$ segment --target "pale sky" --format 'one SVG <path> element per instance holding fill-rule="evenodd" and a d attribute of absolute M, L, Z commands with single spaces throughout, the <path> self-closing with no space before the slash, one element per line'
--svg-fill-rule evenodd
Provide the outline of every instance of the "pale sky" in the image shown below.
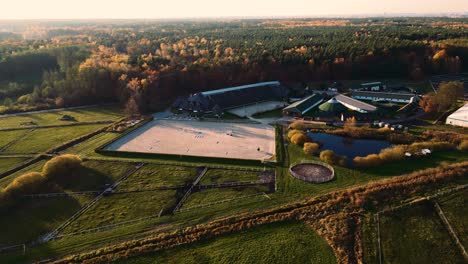
<path fill-rule="evenodd" d="M 349 15 L 407 13 L 427 13 L 468 12 L 468 0 L 317 0 L 231 0 L 227 1 L 223 0 L 0 0 L 0 19 L 38 19 L 42 18 L 57 19 L 115 18 L 182 18 L 205 17 L 229 17 L 234 16 L 238 17 L 273 16 L 318 16 L 337 15 L 344 16 Z"/>

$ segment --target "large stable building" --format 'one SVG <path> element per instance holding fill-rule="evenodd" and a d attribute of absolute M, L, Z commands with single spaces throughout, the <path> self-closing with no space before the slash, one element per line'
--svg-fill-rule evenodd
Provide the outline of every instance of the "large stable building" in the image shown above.
<path fill-rule="evenodd" d="M 376 101 L 385 101 L 399 103 L 409 103 L 414 101 L 418 99 L 417 95 L 410 93 L 398 93 L 384 92 L 362 91 L 354 91 L 351 93 L 351 97 L 357 99 L 361 100 Z"/>
<path fill-rule="evenodd" d="M 264 82 L 215 90 L 197 93 L 192 95 L 186 100 L 178 100 L 172 107 L 182 110 L 198 113 L 217 113 L 226 110 L 243 106 L 250 105 L 262 102 L 273 101 L 284 101 L 287 99 L 288 91 L 279 81 L 273 81 L 269 82 Z"/>

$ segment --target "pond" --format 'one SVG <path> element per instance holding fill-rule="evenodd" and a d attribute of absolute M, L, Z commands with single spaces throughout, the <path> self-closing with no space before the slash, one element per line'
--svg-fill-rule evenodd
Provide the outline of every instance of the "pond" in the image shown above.
<path fill-rule="evenodd" d="M 363 139 L 356 139 L 338 136 L 333 135 L 324 133 L 308 133 L 314 142 L 320 142 L 322 145 L 320 150 L 327 150 L 325 149 L 333 150 L 337 155 L 347 156 L 348 161 L 352 159 L 357 156 L 366 156 L 370 154 L 375 154 L 380 152 L 381 150 L 392 146 L 392 144 L 388 142 L 383 140 Z"/>

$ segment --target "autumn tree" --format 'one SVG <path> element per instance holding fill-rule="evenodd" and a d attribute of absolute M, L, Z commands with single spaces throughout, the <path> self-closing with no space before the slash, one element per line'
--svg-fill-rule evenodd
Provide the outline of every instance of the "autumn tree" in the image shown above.
<path fill-rule="evenodd" d="M 436 101 L 438 105 L 439 109 L 438 108 L 439 112 L 445 111 L 447 110 L 455 104 L 459 98 L 463 98 L 464 94 L 464 86 L 462 82 L 446 82 L 440 84 L 436 95 Z"/>

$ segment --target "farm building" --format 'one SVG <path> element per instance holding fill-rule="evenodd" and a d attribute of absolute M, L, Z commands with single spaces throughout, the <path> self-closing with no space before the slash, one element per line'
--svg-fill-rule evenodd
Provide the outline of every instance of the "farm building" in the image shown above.
<path fill-rule="evenodd" d="M 385 84 L 384 86 L 382 82 L 371 82 L 367 83 L 361 83 L 361 88 L 364 89 L 374 91 L 379 91 L 383 89 L 385 89 Z"/>
<path fill-rule="evenodd" d="M 357 99 L 361 100 L 380 101 L 386 101 L 398 103 L 409 103 L 419 99 L 418 98 L 417 95 L 410 93 L 396 93 L 384 92 L 362 91 L 354 91 L 351 93 L 351 97 Z"/>
<path fill-rule="evenodd" d="M 341 94 L 337 94 L 334 98 L 340 103 L 346 107 L 351 110 L 357 111 L 362 113 L 366 113 L 373 112 L 377 110 L 377 107 L 373 105 L 363 102 L 354 98 L 349 97 Z"/>
<path fill-rule="evenodd" d="M 322 96 L 321 96 L 317 94 L 313 94 L 313 95 L 307 97 L 299 101 L 295 102 L 283 109 L 283 113 L 286 115 L 298 116 L 302 116 L 303 115 L 314 108 L 320 104 L 323 100 Z"/>
<path fill-rule="evenodd" d="M 446 122 L 446 124 L 457 126 L 466 127 L 468 127 L 468 103 L 465 104 L 465 105 L 447 117 Z"/>
<path fill-rule="evenodd" d="M 200 113 L 213 113 L 220 112 L 225 110 L 268 101 L 284 101 L 287 97 L 288 93 L 288 89 L 283 86 L 277 81 L 272 81 L 227 88 L 197 93 L 192 95 L 186 100 L 178 101 L 176 106 L 174 103 L 173 107 L 182 110 Z"/>

